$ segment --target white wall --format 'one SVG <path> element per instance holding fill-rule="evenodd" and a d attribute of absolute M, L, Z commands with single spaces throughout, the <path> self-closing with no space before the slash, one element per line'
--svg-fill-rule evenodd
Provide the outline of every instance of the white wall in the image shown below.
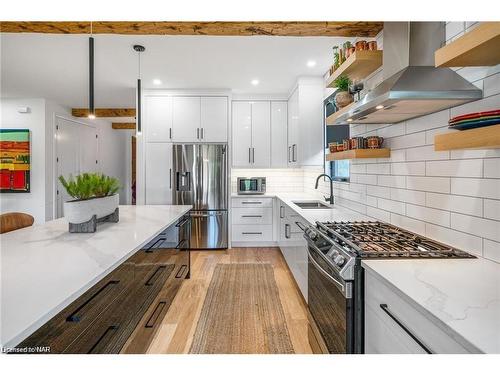
<path fill-rule="evenodd" d="M 130 193 L 129 195 L 131 169 L 130 158 L 131 136 L 134 132 L 130 130 L 113 130 L 110 121 L 99 119 L 93 120 L 72 118 L 68 109 L 45 99 L 17 99 L 1 98 L 1 128 L 27 128 L 31 130 L 31 193 L 1 193 L 0 198 L 0 204 L 1 212 L 19 211 L 31 214 L 35 219 L 35 223 L 42 223 L 55 217 L 55 188 L 56 184 L 55 167 L 55 140 L 54 136 L 56 115 L 75 121 L 95 126 L 99 135 L 98 149 L 99 165 L 98 170 L 105 174 L 118 178 L 122 184 L 122 188 L 120 192 L 120 204 L 126 204 L 130 202 Z M 31 112 L 24 114 L 18 113 L 18 107 L 29 107 Z"/>
<path fill-rule="evenodd" d="M 4 193 L 0 194 L 0 204 L 1 212 L 18 211 L 28 213 L 35 217 L 36 222 L 44 222 L 46 217 L 45 195 L 46 191 L 46 182 L 45 177 L 46 173 L 45 136 L 45 99 L 25 99 L 21 100 L 9 99 L 2 99 L 0 104 L 1 112 L 0 128 L 25 129 L 30 129 L 31 160 L 30 183 L 30 193 Z M 18 113 L 18 108 L 22 106 L 31 108 L 29 113 Z"/>

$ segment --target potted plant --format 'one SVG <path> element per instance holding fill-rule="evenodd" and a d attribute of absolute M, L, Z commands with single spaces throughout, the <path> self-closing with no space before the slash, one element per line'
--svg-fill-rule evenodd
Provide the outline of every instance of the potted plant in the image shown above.
<path fill-rule="evenodd" d="M 69 195 L 75 199 L 64 203 L 64 214 L 70 224 L 70 232 L 94 232 L 98 221 L 103 221 L 113 215 L 110 221 L 118 222 L 118 216 L 119 194 L 120 184 L 118 179 L 99 173 L 83 173 L 75 177 L 71 176 L 67 181 L 63 176 L 58 177 L 61 183 Z"/>
<path fill-rule="evenodd" d="M 338 107 L 342 108 L 348 105 L 353 102 L 353 95 L 349 92 L 349 88 L 351 81 L 346 75 L 341 75 L 334 80 L 334 86 L 338 89 L 335 97 L 335 101 Z"/>

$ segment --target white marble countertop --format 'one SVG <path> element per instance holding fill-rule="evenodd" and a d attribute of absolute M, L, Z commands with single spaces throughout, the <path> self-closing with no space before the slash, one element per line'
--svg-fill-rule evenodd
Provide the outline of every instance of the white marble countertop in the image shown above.
<path fill-rule="evenodd" d="M 1 251 L 1 345 L 7 347 L 15 346 L 118 266 L 122 262 L 190 210 L 192 206 L 120 206 L 120 221 L 116 223 L 104 223 L 99 225 L 96 233 L 80 234 L 68 233 L 68 223 L 64 218 L 0 235 Z"/>
<path fill-rule="evenodd" d="M 495 353 L 500 353 L 500 264 L 481 258 L 476 259 L 434 260 L 370 260 L 362 262 L 364 268 L 372 271 L 394 287 L 404 299 L 465 347 L 474 352 Z"/>

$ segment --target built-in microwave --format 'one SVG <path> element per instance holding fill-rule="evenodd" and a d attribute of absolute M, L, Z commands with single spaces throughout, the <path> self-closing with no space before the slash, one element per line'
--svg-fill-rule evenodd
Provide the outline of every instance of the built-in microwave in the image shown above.
<path fill-rule="evenodd" d="M 253 177 L 249 178 L 243 177 L 237 177 L 237 193 L 240 195 L 264 194 L 265 194 L 266 190 L 266 177 Z"/>

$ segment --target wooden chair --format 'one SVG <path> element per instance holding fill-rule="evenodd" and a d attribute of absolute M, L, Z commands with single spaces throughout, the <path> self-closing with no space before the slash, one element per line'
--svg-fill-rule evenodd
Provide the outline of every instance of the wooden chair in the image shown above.
<path fill-rule="evenodd" d="M 32 226 L 34 222 L 33 216 L 23 213 L 15 212 L 10 213 L 0 214 L 0 234 L 12 231 L 26 227 Z"/>

